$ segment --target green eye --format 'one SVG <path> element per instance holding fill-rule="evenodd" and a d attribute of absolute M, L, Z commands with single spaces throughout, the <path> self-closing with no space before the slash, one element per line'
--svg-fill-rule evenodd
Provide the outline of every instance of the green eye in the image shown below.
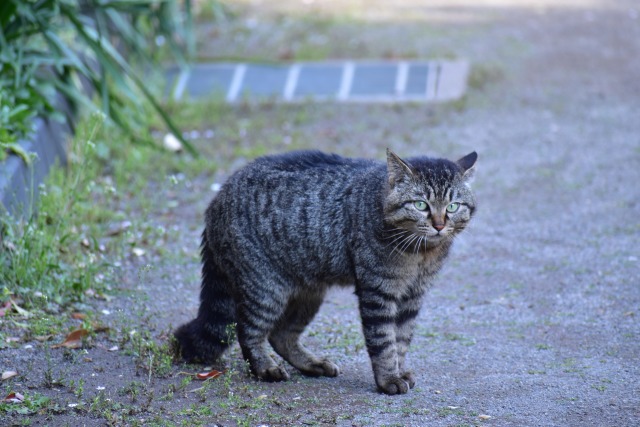
<path fill-rule="evenodd" d="M 448 213 L 452 213 L 456 212 L 459 208 L 460 204 L 458 203 L 452 203 L 447 206 L 446 210 Z"/>
<path fill-rule="evenodd" d="M 421 211 L 425 211 L 427 208 L 427 203 L 424 201 L 415 201 L 414 204 L 415 208 Z"/>

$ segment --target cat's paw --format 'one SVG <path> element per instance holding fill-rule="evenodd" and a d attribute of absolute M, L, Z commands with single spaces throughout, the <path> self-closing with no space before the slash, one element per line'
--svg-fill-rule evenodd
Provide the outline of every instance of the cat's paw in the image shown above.
<path fill-rule="evenodd" d="M 410 371 L 406 371 L 402 373 L 401 378 L 405 380 L 408 384 L 410 389 L 414 388 L 414 387 L 416 383 L 415 378 L 412 372 Z"/>
<path fill-rule="evenodd" d="M 276 382 L 285 381 L 289 379 L 289 375 L 286 370 L 282 367 L 278 366 L 272 366 L 262 371 L 257 373 L 258 378 L 264 381 L 272 382 Z"/>
<path fill-rule="evenodd" d="M 340 371 L 338 366 L 329 360 L 327 359 L 322 359 L 316 363 L 310 364 L 300 371 L 305 375 L 314 377 L 325 376 L 330 377 L 334 377 L 338 376 Z"/>
<path fill-rule="evenodd" d="M 389 395 L 405 394 L 410 390 L 410 385 L 408 381 L 403 378 L 399 377 L 389 377 L 378 381 L 378 388 L 383 392 Z"/>

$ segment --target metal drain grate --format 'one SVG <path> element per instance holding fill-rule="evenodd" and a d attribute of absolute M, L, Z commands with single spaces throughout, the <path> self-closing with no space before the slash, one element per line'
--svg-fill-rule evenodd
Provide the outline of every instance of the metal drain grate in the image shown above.
<path fill-rule="evenodd" d="M 344 61 L 340 62 L 306 62 L 281 65 L 237 63 L 198 64 L 181 72 L 170 72 L 173 88 L 172 95 L 176 101 L 185 97 L 198 98 L 218 96 L 231 103 L 244 99 L 266 99 L 287 102 L 298 102 L 308 100 L 350 102 L 432 102 L 456 100 L 464 94 L 469 67 L 467 61 L 401 61 L 367 62 Z"/>

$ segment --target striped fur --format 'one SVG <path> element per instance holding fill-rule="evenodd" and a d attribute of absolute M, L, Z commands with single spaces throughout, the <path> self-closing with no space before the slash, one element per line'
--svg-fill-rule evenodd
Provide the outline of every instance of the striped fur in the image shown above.
<path fill-rule="evenodd" d="M 200 308 L 196 319 L 180 327 L 175 334 L 185 360 L 207 362 L 218 359 L 229 344 L 229 326 L 237 323 L 237 337 L 244 356 L 257 378 L 270 381 L 286 380 L 289 374 L 270 357 L 270 347 L 302 373 L 313 376 L 337 376 L 340 370 L 332 362 L 309 352 L 298 339 L 318 311 L 328 286 L 355 284 L 365 339 L 378 389 L 389 394 L 405 393 L 416 383 L 405 362 L 423 295 L 446 257 L 454 236 L 465 228 L 475 211 L 475 200 L 469 186 L 477 156 L 474 152 L 455 162 L 424 157 L 403 160 L 388 151 L 386 164 L 368 160 L 343 158 L 318 152 L 296 152 L 287 154 L 260 158 L 231 176 L 206 211 L 202 247 L 203 270 Z"/>

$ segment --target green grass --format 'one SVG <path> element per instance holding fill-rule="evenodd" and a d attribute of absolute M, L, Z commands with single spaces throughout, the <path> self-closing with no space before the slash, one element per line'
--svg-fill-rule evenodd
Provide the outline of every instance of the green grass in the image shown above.
<path fill-rule="evenodd" d="M 146 240 L 155 241 L 166 236 L 167 231 L 146 222 L 144 214 L 155 207 L 161 197 L 152 193 L 166 193 L 179 183 L 176 174 L 190 179 L 206 171 L 213 172 L 218 165 L 207 156 L 211 152 L 208 146 L 204 156 L 196 157 L 183 153 L 171 153 L 150 145 L 131 144 L 129 139 L 100 115 L 94 114 L 79 123 L 69 151 L 69 163 L 66 168 L 54 167 L 40 189 L 40 197 L 35 203 L 37 214 L 24 221 L 1 213 L 0 220 L 0 303 L 12 299 L 28 310 L 34 309 L 57 313 L 60 306 L 85 299 L 85 292 L 98 293 L 107 291 L 104 285 L 112 279 L 112 261 Z M 183 129 L 192 129 L 231 118 L 232 113 L 229 108 L 214 100 L 205 104 L 169 105 L 168 111 L 181 111 L 175 117 Z M 240 145 L 233 151 L 253 157 L 265 151 Z M 132 224 L 114 236 L 113 230 L 122 221 L 128 221 Z M 163 124 L 159 121 L 152 124 L 164 133 Z M 229 134 L 229 126 L 224 126 L 221 131 L 223 137 Z"/>
<path fill-rule="evenodd" d="M 2 217 L 1 233 L 4 247 L 0 255 L 0 280 L 4 285 L 4 294 L 24 301 L 25 308 L 52 309 L 52 304 L 60 305 L 73 297 L 78 297 L 94 285 L 93 278 L 104 262 L 96 244 L 95 224 L 107 220 L 110 216 L 95 204 L 92 195 L 99 192 L 106 192 L 104 185 L 93 180 L 98 175 L 91 155 L 95 145 L 92 141 L 100 130 L 103 118 L 95 115 L 80 128 L 70 152 L 71 167 L 67 174 L 62 168 L 54 168 L 46 183 L 41 187 L 40 198 L 37 202 L 37 214 L 24 223 L 6 216 Z"/>
<path fill-rule="evenodd" d="M 109 299 L 111 294 L 121 292 L 118 288 L 121 259 L 131 256 L 134 247 L 162 256 L 163 242 L 171 238 L 171 231 L 148 220 L 148 213 L 160 206 L 166 209 L 179 209 L 165 196 L 204 172 L 212 173 L 218 166 L 205 156 L 195 157 L 185 153 L 171 153 L 152 145 L 131 144 L 129 139 L 101 115 L 95 114 L 80 121 L 69 147 L 68 165 L 64 167 L 54 166 L 39 189 L 40 197 L 34 201 L 34 215 L 25 219 L 15 218 L 0 212 L 0 306 L 12 302 L 5 318 L 13 332 L 3 328 L 1 348 L 16 345 L 5 341 L 5 337 L 22 335 L 22 340 L 44 340 L 67 331 L 71 312 L 80 304 L 84 311 L 91 311 L 91 299 Z M 203 109 L 201 103 L 199 108 L 185 106 L 176 117 L 185 129 L 210 123 L 205 116 L 199 115 Z M 211 101 L 206 107 L 214 121 L 230 115 L 229 109 Z M 160 357 L 146 363 L 158 376 L 166 372 L 166 358 Z M 164 350 L 155 349 L 152 344 L 138 342 L 143 355 L 159 356 Z M 154 125 L 162 132 L 163 124 L 159 122 Z"/>

